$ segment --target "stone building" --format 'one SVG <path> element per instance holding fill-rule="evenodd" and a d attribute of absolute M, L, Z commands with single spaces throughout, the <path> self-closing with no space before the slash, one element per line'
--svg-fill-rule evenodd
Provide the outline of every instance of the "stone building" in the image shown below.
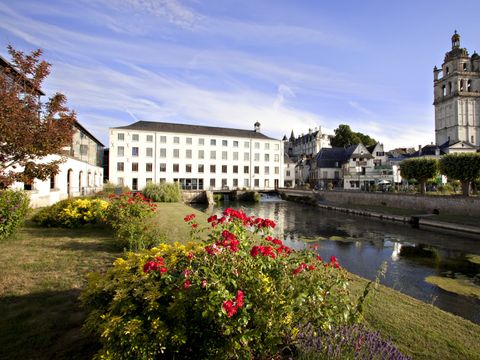
<path fill-rule="evenodd" d="M 456 31 L 451 39 L 452 43 L 452 49 L 446 53 L 443 64 L 440 69 L 435 66 L 434 71 L 434 96 L 435 116 L 435 132 L 437 145 L 450 144 L 461 142 L 472 145 L 476 147 L 480 146 L 480 56 L 475 51 L 471 57 L 467 50 L 460 47 L 460 36 Z"/>

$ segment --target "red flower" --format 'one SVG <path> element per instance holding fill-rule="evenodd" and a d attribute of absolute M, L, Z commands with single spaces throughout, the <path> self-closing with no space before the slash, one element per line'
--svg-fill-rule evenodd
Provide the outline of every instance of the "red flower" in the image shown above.
<path fill-rule="evenodd" d="M 190 254 L 189 252 L 187 256 L 189 260 L 192 260 L 194 256 L 193 253 L 190 252 Z"/>
<path fill-rule="evenodd" d="M 318 261 L 322 262 L 323 260 L 321 256 L 319 255 L 317 255 L 316 258 Z"/>
<path fill-rule="evenodd" d="M 184 221 L 187 222 L 191 221 L 192 220 L 196 217 L 196 215 L 192 213 L 193 214 L 190 214 L 184 217 Z"/>
<path fill-rule="evenodd" d="M 253 246 L 250 252 L 250 253 L 252 257 L 256 257 L 260 252 L 261 254 L 263 250 L 263 246 L 259 245 L 254 245 L 256 246 Z"/>
<path fill-rule="evenodd" d="M 243 307 L 244 303 L 244 295 L 243 291 L 239 290 L 237 291 L 236 302 L 238 307 L 241 308 Z"/>
<path fill-rule="evenodd" d="M 186 280 L 183 284 L 183 288 L 186 289 L 188 289 L 191 285 L 191 284 L 190 280 Z"/>
<path fill-rule="evenodd" d="M 211 216 L 207 219 L 208 223 L 209 223 L 213 222 L 217 220 L 217 215 L 213 215 Z"/>
<path fill-rule="evenodd" d="M 162 274 L 167 272 L 169 270 L 165 267 L 160 267 L 159 272 L 162 273 Z"/>
<path fill-rule="evenodd" d="M 237 311 L 237 307 L 233 302 L 232 300 L 227 300 L 223 302 L 222 307 L 227 313 L 227 315 L 229 318 L 233 316 Z"/>
<path fill-rule="evenodd" d="M 190 226 L 195 229 L 196 228 L 198 227 L 198 223 L 194 223 Z"/>
<path fill-rule="evenodd" d="M 207 284 L 207 280 L 205 278 L 203 281 L 202 279 L 201 286 L 202 288 L 206 288 Z"/>

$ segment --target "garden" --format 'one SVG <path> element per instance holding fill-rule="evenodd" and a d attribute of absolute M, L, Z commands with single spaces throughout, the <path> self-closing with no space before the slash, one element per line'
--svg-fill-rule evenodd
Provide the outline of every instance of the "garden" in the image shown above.
<path fill-rule="evenodd" d="M 275 222 L 233 209 L 209 217 L 177 202 L 159 202 L 140 193 L 104 194 L 92 198 L 68 199 L 36 212 L 21 226 L 28 210 L 28 199 L 22 192 L 2 191 L 5 200 L 0 203 L 0 270 L 4 275 L 0 283 L 0 309 L 5 316 L 0 321 L 0 357 L 79 359 L 91 358 L 110 359 L 330 359 L 479 358 L 479 326 L 386 288 L 356 277 L 346 271 L 336 258 L 322 259 L 312 250 L 295 251 L 273 236 Z"/>

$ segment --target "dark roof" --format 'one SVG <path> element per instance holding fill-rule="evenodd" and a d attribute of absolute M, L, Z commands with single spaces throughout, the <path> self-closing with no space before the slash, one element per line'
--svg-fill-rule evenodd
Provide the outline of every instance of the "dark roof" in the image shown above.
<path fill-rule="evenodd" d="M 249 130 L 228 128 L 204 126 L 197 125 L 181 124 L 159 122 L 147 121 L 138 121 L 138 122 L 125 126 L 113 128 L 116 129 L 135 130 L 150 131 L 163 132 L 182 133 L 191 134 L 214 135 L 221 136 L 242 137 L 260 139 L 276 140 L 278 139 L 271 138 L 259 132 L 253 130 Z"/>
<path fill-rule="evenodd" d="M 316 157 L 317 167 L 322 168 L 330 168 L 341 167 L 341 164 L 345 162 L 347 158 L 347 149 L 340 147 L 336 147 L 332 148 L 322 148 Z M 350 151 L 353 152 L 354 148 Z"/>
<path fill-rule="evenodd" d="M 96 138 L 84 127 L 77 121 L 75 121 L 74 126 L 78 128 L 80 131 L 84 133 L 88 136 L 95 142 L 99 145 L 103 147 L 105 146 Z"/>

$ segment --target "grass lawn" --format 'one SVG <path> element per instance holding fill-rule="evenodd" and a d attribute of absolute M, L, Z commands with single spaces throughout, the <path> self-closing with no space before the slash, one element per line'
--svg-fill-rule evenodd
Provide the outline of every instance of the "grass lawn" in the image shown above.
<path fill-rule="evenodd" d="M 78 297 L 85 283 L 87 272 L 105 269 L 121 252 L 112 244 L 112 234 L 107 230 L 95 227 L 73 230 L 40 228 L 28 222 L 17 236 L 0 243 L 0 343 L 0 359 L 90 359 L 99 345 L 81 331 L 85 315 L 79 306 Z M 387 336 L 392 337 L 402 351 L 418 359 L 480 359 L 480 326 L 445 312 L 390 289 L 382 287 L 368 303 L 365 316 L 367 322 Z M 155 222 L 167 235 L 168 241 L 183 241 L 188 238 L 190 228 L 182 221 L 185 214 L 196 213 L 200 223 L 208 216 L 181 204 L 160 204 Z M 358 292 L 365 280 L 355 277 L 354 286 Z"/>

